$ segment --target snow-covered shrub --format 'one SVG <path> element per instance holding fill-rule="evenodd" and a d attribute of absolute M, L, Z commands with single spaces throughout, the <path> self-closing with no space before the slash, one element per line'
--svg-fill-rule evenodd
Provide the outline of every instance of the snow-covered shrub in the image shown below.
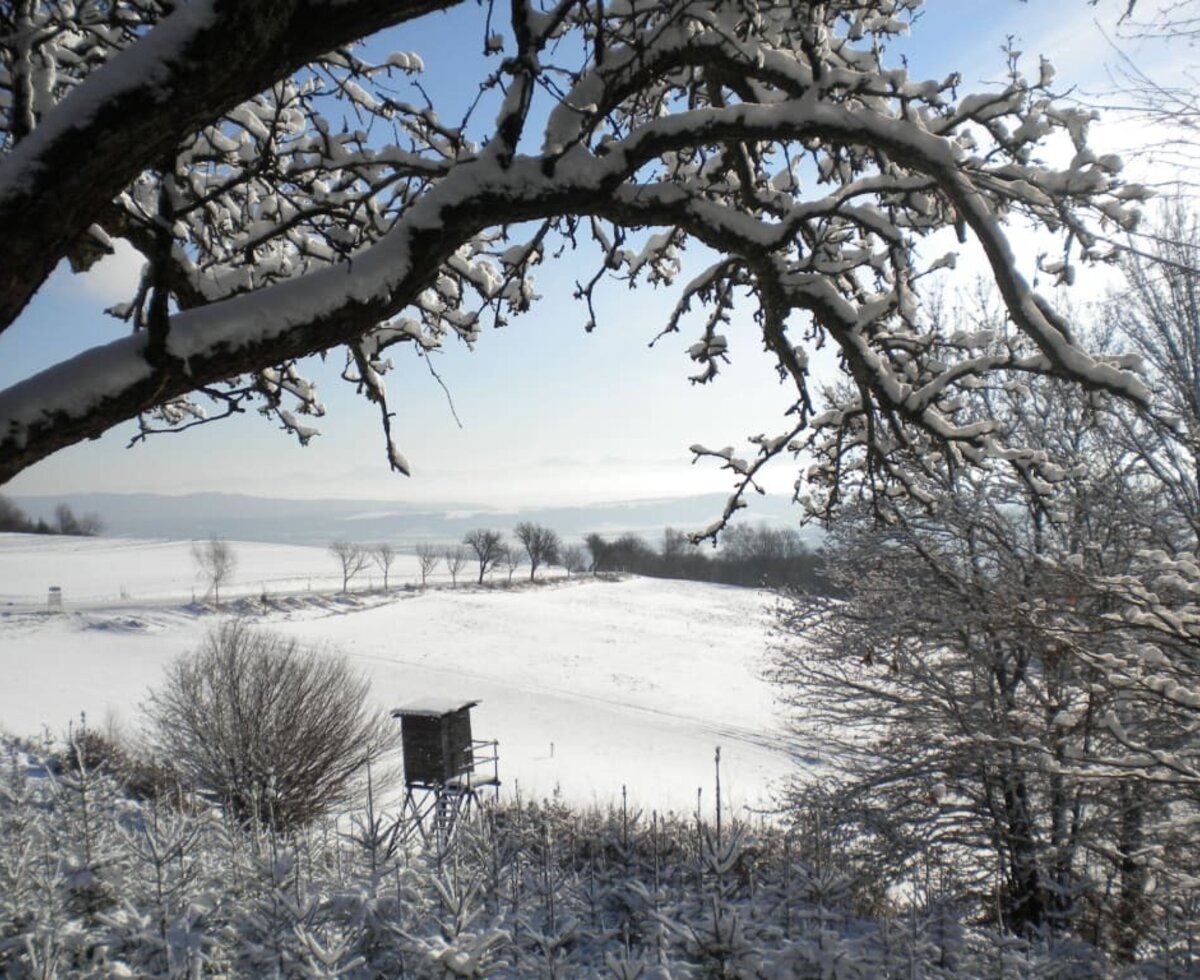
<path fill-rule="evenodd" d="M 181 782 L 229 808 L 238 820 L 291 831 L 352 800 L 372 759 L 378 759 L 397 745 L 400 730 L 388 716 L 367 706 L 368 682 L 354 673 L 344 660 L 302 648 L 297 641 L 252 628 L 244 620 L 229 619 L 211 631 L 200 650 L 168 667 L 164 684 L 151 693 L 146 706 L 155 754 L 179 776 Z"/>
<path fill-rule="evenodd" d="M 697 817 L 643 816 L 623 808 L 578 813 L 556 803 L 491 806 L 464 824 L 449 850 L 365 847 L 361 822 L 329 817 L 289 833 L 242 823 L 214 807 L 186 810 L 122 796 L 120 784 L 101 772 L 87 774 L 88 789 L 52 773 L 30 756 L 13 752 L 0 773 L 0 975 L 7 978 L 129 976 L 427 977 L 612 977 L 618 980 L 715 977 L 782 978 L 1183 976 L 1197 968 L 1184 925 L 1166 924 L 1139 964 L 1116 969 L 1098 949 L 1076 938 L 1023 940 L 1000 934 L 961 915 L 953 904 L 895 898 L 889 915 L 870 919 L 855 912 L 853 890 L 831 888 L 818 894 L 795 830 L 766 824 L 714 826 Z M 82 872 L 104 887 L 103 902 L 80 901 Z"/>

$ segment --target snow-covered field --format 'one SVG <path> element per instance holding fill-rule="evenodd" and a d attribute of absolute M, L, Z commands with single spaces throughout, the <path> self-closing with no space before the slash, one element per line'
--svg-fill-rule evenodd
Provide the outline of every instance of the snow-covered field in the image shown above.
<path fill-rule="evenodd" d="M 736 806 L 768 806 L 773 786 L 803 763 L 809 749 L 785 733 L 768 685 L 759 677 L 767 641 L 769 596 L 751 590 L 649 579 L 552 581 L 534 588 L 478 590 L 435 575 L 436 589 L 368 595 L 366 571 L 351 584 L 365 591 L 339 600 L 340 569 L 325 549 L 234 542 L 239 565 L 225 596 L 268 596 L 278 601 L 252 614 L 264 625 L 342 654 L 372 678 L 372 697 L 389 707 L 432 696 L 480 700 L 472 716 L 475 737 L 499 740 L 504 792 L 538 797 L 556 792 L 577 805 L 619 799 L 624 784 L 635 806 L 690 812 L 702 787 L 705 810 L 712 805 L 714 747 L 721 746 L 722 798 Z M 172 658 L 196 647 L 217 615 L 191 600 L 203 593 L 188 542 L 0 535 L 0 730 L 22 735 L 61 730 L 84 710 L 93 726 L 112 718 L 131 731 L 139 724 L 138 704 Z M 393 586 L 419 579 L 414 558 L 402 555 L 390 572 Z M 46 614 L 46 595 L 51 584 L 63 589 L 64 615 Z"/>

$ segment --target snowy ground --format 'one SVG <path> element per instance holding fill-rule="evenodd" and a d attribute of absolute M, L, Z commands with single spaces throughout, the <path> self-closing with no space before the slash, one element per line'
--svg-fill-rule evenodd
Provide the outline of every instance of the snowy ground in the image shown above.
<path fill-rule="evenodd" d="M 531 589 L 452 589 L 440 575 L 429 592 L 399 591 L 392 597 L 360 593 L 343 602 L 333 594 L 342 582 L 336 562 L 324 549 L 234 542 L 239 568 L 226 594 L 276 598 L 274 608 L 255 614 L 264 625 L 338 651 L 371 676 L 373 697 L 388 707 L 432 696 L 481 700 L 472 717 L 476 737 L 499 739 L 504 792 L 536 797 L 557 792 L 580 805 L 619 799 L 624 784 L 635 806 L 690 812 L 702 787 L 705 810 L 712 806 L 714 747 L 722 747 L 722 796 L 735 806 L 766 806 L 776 782 L 811 759 L 811 750 L 785 734 L 769 688 L 758 676 L 766 646 L 768 596 L 749 590 L 651 579 L 556 581 Z M 0 729 L 18 735 L 61 730 L 83 710 L 93 725 L 114 718 L 127 729 L 137 729 L 139 703 L 172 658 L 196 647 L 216 616 L 191 599 L 202 591 L 187 542 L 64 538 L 0 534 Z M 393 586 L 417 579 L 415 560 L 401 556 L 391 573 Z M 63 588 L 65 614 L 45 613 L 48 586 Z M 365 572 L 354 584 L 367 588 Z"/>

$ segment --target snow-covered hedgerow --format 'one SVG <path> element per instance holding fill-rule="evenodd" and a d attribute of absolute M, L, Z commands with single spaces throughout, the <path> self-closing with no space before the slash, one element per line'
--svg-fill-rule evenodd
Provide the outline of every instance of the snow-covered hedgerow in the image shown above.
<path fill-rule="evenodd" d="M 484 808 L 441 854 L 402 841 L 383 817 L 344 816 L 290 837 L 246 831 L 211 809 L 132 800 L 115 778 L 82 764 L 55 770 L 11 749 L 0 779 L 0 973 L 7 977 L 222 976 L 350 977 L 846 977 L 1077 976 L 1118 975 L 1096 951 L 1079 942 L 1027 943 L 1001 938 L 962 920 L 953 902 L 927 883 L 905 896 L 884 896 L 810 823 L 787 830 L 763 822 L 709 823 L 696 815 L 648 814 L 625 807 L 582 813 L 551 802 Z M 1155 965 L 1180 975 L 1196 965 L 1177 958 Z"/>

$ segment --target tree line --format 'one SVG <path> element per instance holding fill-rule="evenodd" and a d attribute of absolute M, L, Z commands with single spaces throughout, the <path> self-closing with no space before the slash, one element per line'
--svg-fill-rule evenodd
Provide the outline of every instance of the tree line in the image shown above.
<path fill-rule="evenodd" d="M 92 512 L 78 515 L 64 502 L 56 506 L 52 521 L 47 521 L 42 517 L 32 518 L 20 507 L 6 497 L 0 496 L 0 531 L 8 532 L 89 536 L 95 536 L 103 532 L 104 524 L 100 517 Z"/>
<path fill-rule="evenodd" d="M 585 537 L 585 545 L 590 556 L 590 569 L 596 572 L 624 572 L 655 577 L 709 582 L 747 587 L 801 587 L 825 594 L 830 588 L 821 552 L 810 549 L 796 529 L 766 526 L 732 525 L 723 533 L 719 549 L 707 550 L 697 545 L 687 533 L 671 527 L 665 529 L 658 550 L 638 534 L 626 533 L 609 542 L 596 532 Z"/>
<path fill-rule="evenodd" d="M 413 547 L 422 586 L 441 568 L 455 587 L 468 570 L 478 586 L 500 573 L 511 586 L 518 571 L 527 571 L 529 583 L 536 582 L 539 570 L 549 566 L 560 566 L 568 577 L 588 571 L 593 574 L 622 573 L 760 588 L 804 587 L 824 593 L 833 587 L 824 573 L 822 553 L 810 549 L 795 529 L 733 525 L 723 536 L 720 549 L 709 554 L 684 531 L 667 527 L 657 549 L 641 536 L 630 531 L 609 542 L 599 533 L 588 534 L 581 544 L 564 544 L 556 530 L 534 522 L 521 522 L 515 526 L 511 543 L 497 528 L 478 528 L 468 531 L 460 542 L 444 546 L 422 541 Z M 391 570 L 401 551 L 390 543 L 364 545 L 341 539 L 328 546 L 342 577 L 341 592 L 347 592 L 354 578 L 373 566 L 383 575 L 383 589 L 388 589 Z"/>
<path fill-rule="evenodd" d="M 536 582 L 539 571 L 550 566 L 561 566 L 567 577 L 586 572 L 598 574 L 621 573 L 759 588 L 806 588 L 825 595 L 834 587 L 824 571 L 824 555 L 810 549 L 795 529 L 734 525 L 724 535 L 720 549 L 710 554 L 683 531 L 667 527 L 658 550 L 637 533 L 626 533 L 609 542 L 599 533 L 588 534 L 581 544 L 564 544 L 556 530 L 535 522 L 520 522 L 513 528 L 514 541 L 507 541 L 503 532 L 486 527 L 469 530 L 460 543 L 445 545 L 421 542 L 412 547 L 422 588 L 440 568 L 455 587 L 468 570 L 479 586 L 498 573 L 504 575 L 511 586 L 518 571 L 528 570 L 528 582 Z M 341 574 L 341 593 L 348 593 L 355 579 L 373 567 L 381 574 L 383 591 L 390 589 L 392 570 L 403 551 L 387 541 L 368 546 L 340 538 L 327 547 Z M 192 557 L 209 593 L 219 606 L 221 590 L 229 581 L 237 564 L 231 543 L 214 535 L 192 543 Z"/>

